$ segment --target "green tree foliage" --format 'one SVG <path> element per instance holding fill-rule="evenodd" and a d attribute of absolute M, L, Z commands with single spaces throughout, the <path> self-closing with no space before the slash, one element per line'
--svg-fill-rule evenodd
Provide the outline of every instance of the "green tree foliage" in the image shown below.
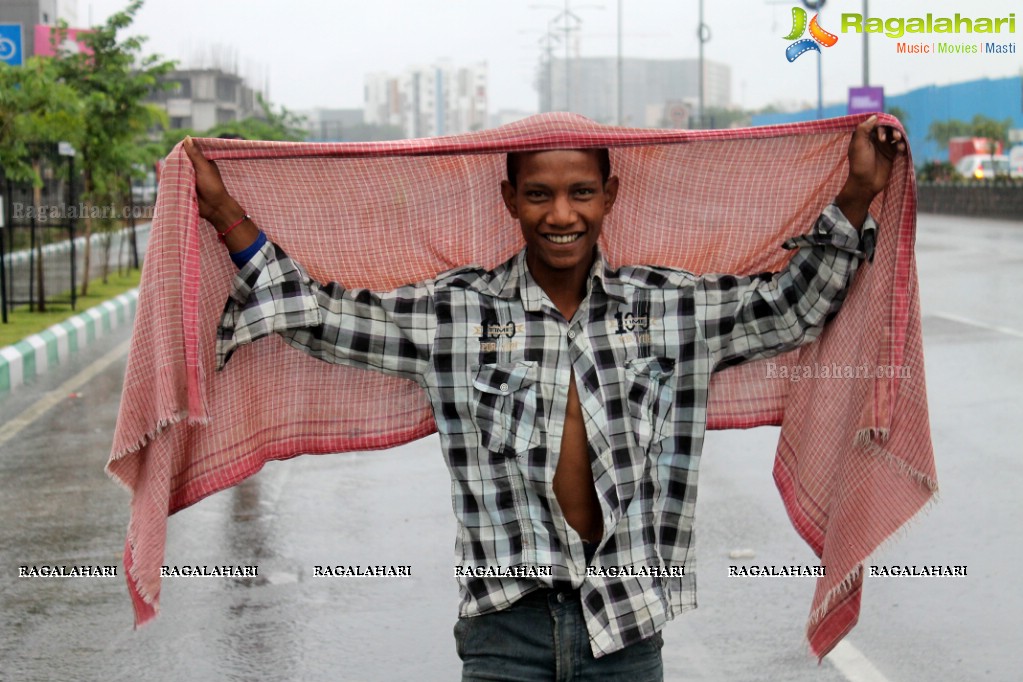
<path fill-rule="evenodd" d="M 144 101 L 150 92 L 159 86 L 160 78 L 175 66 L 157 55 L 141 56 L 144 37 L 122 37 L 142 5 L 142 0 L 134 0 L 122 11 L 114 14 L 102 25 L 94 27 L 89 32 L 78 34 L 78 38 L 88 49 L 72 55 L 63 55 L 55 60 L 60 78 L 78 93 L 85 118 L 76 145 L 80 153 L 83 175 L 83 198 L 87 204 L 123 199 L 130 190 L 128 179 L 132 168 L 150 165 L 160 155 L 161 147 L 144 142 L 151 127 L 166 125 L 166 117 L 159 108 Z M 89 238 L 95 225 L 86 212 L 84 264 L 81 291 L 86 295 L 91 254 Z M 55 32 L 55 41 L 60 44 L 65 26 Z"/>
<path fill-rule="evenodd" d="M 902 124 L 908 136 L 909 133 L 909 128 L 907 124 L 907 120 L 909 117 L 909 113 L 903 108 L 896 106 L 888 106 L 886 109 L 886 113 L 898 119 Z"/>
<path fill-rule="evenodd" d="M 38 171 L 38 160 L 41 150 L 60 141 L 77 141 L 77 131 L 82 127 L 82 108 L 74 90 L 58 79 L 53 61 L 32 57 L 24 66 L 12 67 L 0 62 L 0 164 L 7 178 L 17 183 L 30 182 L 37 187 L 42 183 Z"/>
<path fill-rule="evenodd" d="M 943 121 L 935 121 L 931 124 L 927 137 L 941 146 L 945 147 L 953 137 L 984 137 L 1005 144 L 1008 137 L 1008 132 L 1012 125 L 1012 120 L 1009 118 L 999 121 L 978 113 L 970 122 L 954 119 Z"/>
<path fill-rule="evenodd" d="M 298 141 L 304 140 L 307 133 L 303 126 L 305 119 L 282 106 L 277 110 L 257 92 L 257 101 L 261 110 L 261 114 L 257 116 L 221 124 L 208 131 L 207 136 L 235 135 L 248 140 Z"/>
<path fill-rule="evenodd" d="M 30 183 L 33 187 L 33 206 L 37 212 L 42 202 L 42 169 L 48 158 L 52 160 L 57 142 L 74 140 L 82 124 L 82 107 L 72 88 L 58 80 L 53 62 L 32 57 L 24 66 L 16 67 L 0 64 L 0 164 L 7 179 L 19 183 Z M 35 304 L 41 312 L 46 310 L 46 300 L 42 251 L 43 244 L 41 240 L 37 242 L 36 269 L 30 276 L 35 279 Z"/>

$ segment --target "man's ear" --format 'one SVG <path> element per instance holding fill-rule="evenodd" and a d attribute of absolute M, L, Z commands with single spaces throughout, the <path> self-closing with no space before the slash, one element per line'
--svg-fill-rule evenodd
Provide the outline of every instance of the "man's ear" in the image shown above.
<path fill-rule="evenodd" d="M 507 180 L 503 180 L 501 183 L 501 192 L 504 203 L 512 218 L 517 220 L 519 219 L 516 200 L 517 189 Z"/>
<path fill-rule="evenodd" d="M 613 206 L 617 197 L 619 186 L 619 180 L 617 176 L 611 176 L 604 185 L 604 209 L 605 213 L 609 212 Z"/>

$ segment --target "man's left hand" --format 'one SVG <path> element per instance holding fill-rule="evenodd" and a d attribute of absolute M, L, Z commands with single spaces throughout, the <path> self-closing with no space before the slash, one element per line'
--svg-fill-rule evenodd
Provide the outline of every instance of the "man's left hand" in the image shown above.
<path fill-rule="evenodd" d="M 835 202 L 854 226 L 861 227 L 866 218 L 871 201 L 887 185 L 896 155 L 905 153 L 907 148 L 902 132 L 890 126 L 878 126 L 878 118 L 875 114 L 859 125 L 853 135 L 848 149 L 849 173 L 846 183 Z"/>

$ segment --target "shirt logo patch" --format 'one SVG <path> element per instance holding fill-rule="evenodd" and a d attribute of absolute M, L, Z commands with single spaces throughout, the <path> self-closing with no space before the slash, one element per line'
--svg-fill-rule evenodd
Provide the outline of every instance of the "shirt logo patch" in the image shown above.
<path fill-rule="evenodd" d="M 647 307 L 643 305 L 638 308 L 637 312 L 627 311 L 620 311 L 614 314 L 613 319 L 608 321 L 609 329 L 621 343 L 626 345 L 635 344 L 649 344 L 651 340 L 650 329 L 656 322 L 649 316 Z"/>
<path fill-rule="evenodd" d="M 520 346 L 520 342 L 512 340 L 516 335 L 525 334 L 525 324 L 517 324 L 510 322 L 503 324 L 496 321 L 488 320 L 473 328 L 473 334 L 479 337 L 481 352 L 510 351 L 517 350 Z"/>

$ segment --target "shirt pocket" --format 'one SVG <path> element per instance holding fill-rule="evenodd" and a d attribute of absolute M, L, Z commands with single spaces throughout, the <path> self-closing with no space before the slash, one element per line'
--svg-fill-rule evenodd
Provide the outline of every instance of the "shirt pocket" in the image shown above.
<path fill-rule="evenodd" d="M 674 402 L 675 359 L 651 356 L 629 360 L 626 364 L 627 400 L 634 433 L 638 446 L 645 450 L 655 443 L 671 435 L 672 427 L 671 415 Z"/>
<path fill-rule="evenodd" d="M 513 456 L 539 446 L 541 442 L 541 430 L 537 422 L 537 388 L 538 366 L 536 362 L 514 361 L 504 363 L 486 364 L 477 368 L 473 383 L 474 411 L 482 445 L 492 453 Z"/>

